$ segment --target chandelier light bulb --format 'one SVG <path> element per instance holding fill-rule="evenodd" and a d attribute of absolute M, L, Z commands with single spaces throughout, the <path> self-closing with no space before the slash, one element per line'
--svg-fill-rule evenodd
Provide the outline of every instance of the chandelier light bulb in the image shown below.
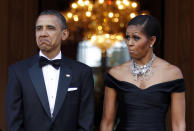
<path fill-rule="evenodd" d="M 99 3 L 102 4 L 104 3 L 104 0 L 99 0 Z"/>
<path fill-rule="evenodd" d="M 122 35 L 117 35 L 116 38 L 118 40 L 122 40 L 123 39 Z"/>
<path fill-rule="evenodd" d="M 90 11 L 92 11 L 93 7 L 93 5 L 91 4 L 89 4 L 88 9 Z"/>
<path fill-rule="evenodd" d="M 109 39 L 108 38 L 111 36 L 109 34 L 105 34 L 105 38 Z"/>
<path fill-rule="evenodd" d="M 120 27 L 124 27 L 124 23 L 120 23 Z"/>
<path fill-rule="evenodd" d="M 108 15 L 110 19 L 111 18 L 112 18 L 114 14 L 111 12 L 110 11 Z"/>
<path fill-rule="evenodd" d="M 133 18 L 137 15 L 135 13 L 131 13 L 130 16 L 130 18 Z"/>
<path fill-rule="evenodd" d="M 85 5 L 89 5 L 90 1 L 89 3 L 89 0 L 87 0 L 83 3 L 85 3 Z"/>
<path fill-rule="evenodd" d="M 77 4 L 75 3 L 73 3 L 72 6 L 72 8 L 76 9 L 77 8 Z"/>
<path fill-rule="evenodd" d="M 98 41 L 99 43 L 103 43 L 105 40 L 103 36 L 99 36 Z"/>
<path fill-rule="evenodd" d="M 135 2 L 133 2 L 132 5 L 133 8 L 136 8 L 137 7 L 137 3 Z"/>
<path fill-rule="evenodd" d="M 77 15 L 74 15 L 73 17 L 74 21 L 79 21 L 79 19 Z"/>
<path fill-rule="evenodd" d="M 123 5 L 119 5 L 118 8 L 119 9 L 121 10 L 125 8 L 124 7 Z"/>
<path fill-rule="evenodd" d="M 112 39 L 115 39 L 115 36 L 113 35 L 112 34 L 110 38 Z"/>
<path fill-rule="evenodd" d="M 91 12 L 89 11 L 87 11 L 86 14 L 87 17 L 90 17 L 91 16 Z"/>
<path fill-rule="evenodd" d="M 124 5 L 129 6 L 129 1 L 127 0 L 123 0 L 123 4 L 126 4 Z"/>
<path fill-rule="evenodd" d="M 73 15 L 70 11 L 67 15 L 68 18 L 72 18 L 72 14 Z"/>
<path fill-rule="evenodd" d="M 119 20 L 118 18 L 114 18 L 113 21 L 117 23 Z"/>
<path fill-rule="evenodd" d="M 84 2 L 81 0 L 79 0 L 78 3 L 80 6 L 84 6 Z"/>
<path fill-rule="evenodd" d="M 98 26 L 98 30 L 102 30 L 102 26 Z"/>
<path fill-rule="evenodd" d="M 118 0 L 116 2 L 117 5 L 120 5 L 122 3 L 120 2 L 122 1 Z"/>

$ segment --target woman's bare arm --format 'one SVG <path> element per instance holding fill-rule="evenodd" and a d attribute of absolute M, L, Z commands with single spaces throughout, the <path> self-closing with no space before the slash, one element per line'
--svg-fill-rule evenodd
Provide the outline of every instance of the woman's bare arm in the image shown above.
<path fill-rule="evenodd" d="M 105 87 L 105 95 L 104 99 L 103 114 L 101 123 L 100 127 L 100 131 L 113 131 L 115 118 L 116 110 L 116 105 L 117 101 L 116 103 L 117 99 L 116 101 L 117 94 L 115 89 L 113 88 Z"/>

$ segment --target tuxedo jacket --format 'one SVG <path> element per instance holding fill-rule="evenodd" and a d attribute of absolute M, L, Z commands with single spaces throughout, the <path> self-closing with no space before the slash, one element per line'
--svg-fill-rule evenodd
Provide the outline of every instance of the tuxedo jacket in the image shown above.
<path fill-rule="evenodd" d="M 92 70 L 87 66 L 81 63 L 74 61 L 62 56 L 62 63 L 60 69 L 59 81 L 58 86 L 56 98 L 55 105 L 52 118 L 51 116 L 47 94 L 42 71 L 41 67 L 39 67 L 39 56 L 37 55 L 27 59 L 19 62 L 9 67 L 8 76 L 8 81 L 6 95 L 6 115 L 7 131 L 72 131 L 92 131 L 93 122 L 94 114 L 93 79 Z M 75 90 L 69 90 L 70 88 Z"/>

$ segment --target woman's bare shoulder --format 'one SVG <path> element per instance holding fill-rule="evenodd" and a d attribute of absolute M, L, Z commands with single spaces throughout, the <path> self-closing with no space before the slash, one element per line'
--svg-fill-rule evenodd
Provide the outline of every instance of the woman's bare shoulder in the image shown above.
<path fill-rule="evenodd" d="M 112 67 L 109 71 L 108 71 L 110 75 L 114 76 L 115 78 L 119 77 L 122 73 L 129 69 L 129 62 L 130 61 L 126 62 L 120 65 Z"/>
<path fill-rule="evenodd" d="M 176 79 L 180 79 L 183 78 L 183 75 L 181 71 L 177 66 L 170 64 L 169 67 L 170 72 L 172 76 L 172 78 Z"/>
<path fill-rule="evenodd" d="M 160 58 L 159 57 L 158 64 L 160 66 L 158 66 L 161 70 L 161 72 L 165 72 L 165 73 L 170 79 L 174 80 L 175 79 L 179 79 L 183 78 L 183 76 L 181 70 L 176 66 L 168 62 L 167 61 Z"/>

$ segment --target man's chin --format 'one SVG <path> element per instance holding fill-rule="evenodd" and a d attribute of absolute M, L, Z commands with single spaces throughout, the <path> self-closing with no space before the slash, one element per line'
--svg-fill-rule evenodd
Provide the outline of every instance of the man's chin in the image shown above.
<path fill-rule="evenodd" d="M 50 50 L 50 48 L 46 47 L 48 48 L 44 47 L 40 47 L 39 49 L 43 52 L 49 52 Z"/>
<path fill-rule="evenodd" d="M 52 48 L 51 47 L 45 44 L 43 44 L 39 46 L 39 49 L 43 51 L 48 51 Z"/>

